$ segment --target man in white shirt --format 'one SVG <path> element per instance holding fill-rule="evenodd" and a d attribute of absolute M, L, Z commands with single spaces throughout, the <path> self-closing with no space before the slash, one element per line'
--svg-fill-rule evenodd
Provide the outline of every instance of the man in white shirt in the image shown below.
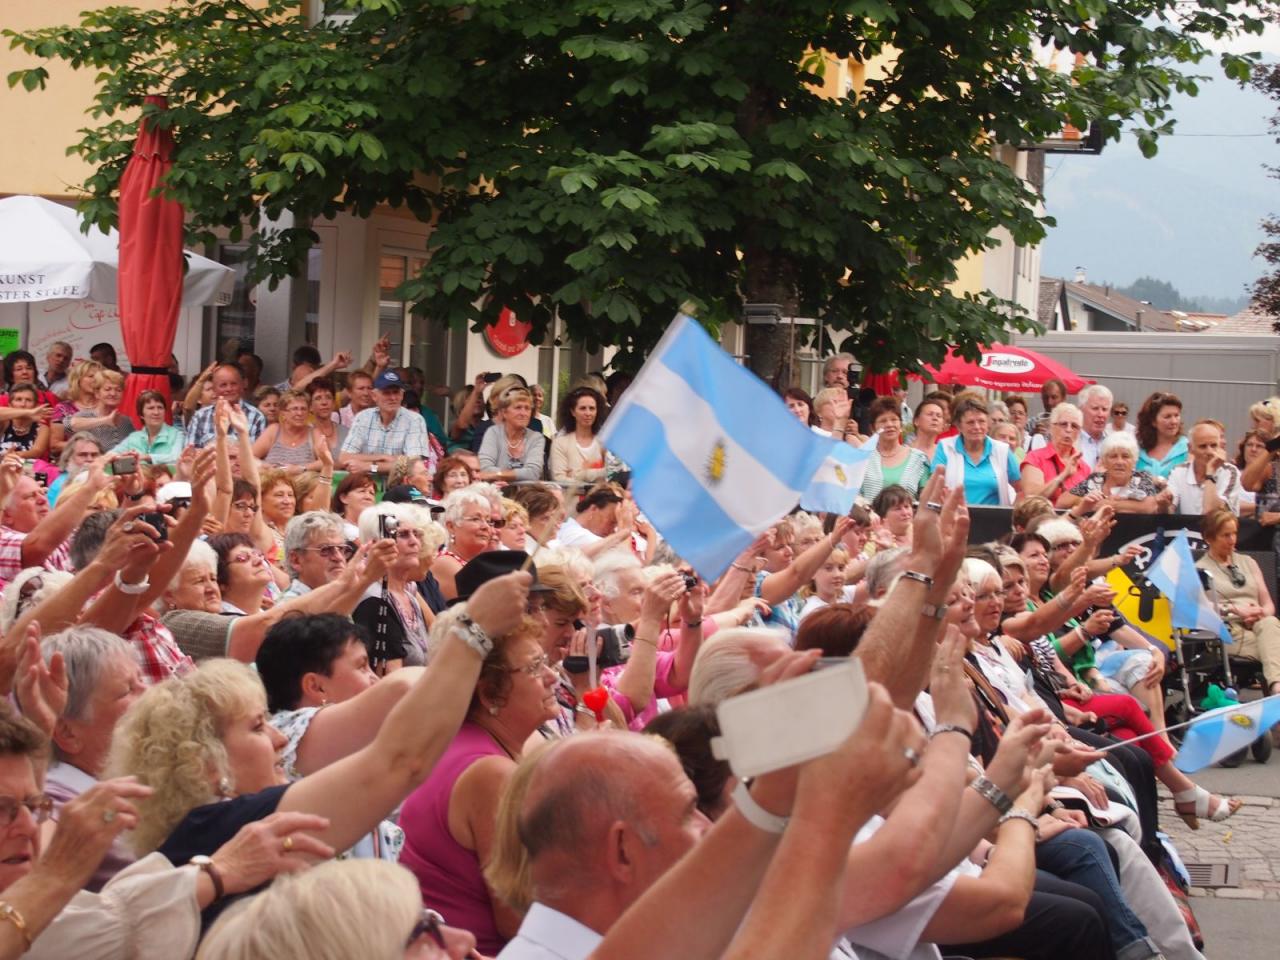
<path fill-rule="evenodd" d="M 1100 383 L 1084 387 L 1078 395 L 1078 404 L 1083 416 L 1082 430 L 1078 442 L 1078 446 L 1085 460 L 1091 468 L 1097 468 L 1102 440 L 1106 437 L 1110 413 L 1114 398 L 1112 392 Z"/>
<path fill-rule="evenodd" d="M 618 508 L 625 500 L 616 487 L 606 484 L 600 484 L 588 491 L 575 505 L 575 516 L 567 518 L 558 530 L 557 539 L 560 545 L 584 548 L 593 546 L 616 532 L 618 527 Z"/>
<path fill-rule="evenodd" d="M 1208 514 L 1225 506 L 1238 516 L 1241 487 L 1239 469 L 1227 459 L 1225 443 L 1225 427 L 1216 420 L 1201 420 L 1191 430 L 1189 436 L 1190 461 L 1174 468 L 1168 479 L 1168 488 L 1174 495 L 1173 511 L 1184 514 Z"/>

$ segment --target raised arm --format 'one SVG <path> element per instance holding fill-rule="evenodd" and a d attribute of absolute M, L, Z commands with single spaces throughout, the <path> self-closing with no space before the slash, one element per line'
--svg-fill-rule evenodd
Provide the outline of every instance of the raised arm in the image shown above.
<path fill-rule="evenodd" d="M 766 576 L 760 587 L 760 596 L 772 605 L 784 602 L 812 580 L 814 575 L 853 525 L 852 517 L 844 516 L 837 519 L 834 529 L 808 549 L 784 569 Z"/>
<path fill-rule="evenodd" d="M 657 656 L 657 645 L 662 621 L 673 603 L 684 590 L 683 577 L 674 571 L 656 577 L 647 584 L 630 657 L 615 683 L 617 691 L 628 698 L 635 713 L 638 714 L 646 708 L 653 697 Z"/>
<path fill-rule="evenodd" d="M 921 507 L 914 518 L 911 552 L 905 570 L 919 574 L 925 580 L 901 577 L 872 621 L 855 655 L 862 659 L 869 679 L 885 684 L 898 708 L 909 710 L 928 680 L 945 603 L 967 548 L 969 522 L 962 485 L 951 491 L 940 511 L 926 505 L 939 503 L 945 489 L 942 469 L 936 470 L 920 494 Z"/>
<path fill-rule="evenodd" d="M 425 779 L 458 730 L 467 711 L 483 659 L 457 632 L 448 635 L 433 656 L 431 665 L 389 713 L 372 744 L 290 785 L 278 809 L 316 814 L 329 818 L 330 826 L 316 837 L 334 848 L 344 851 L 367 833 Z M 500 636 L 517 627 L 524 615 L 531 576 L 519 571 L 485 583 L 465 605 L 469 616 L 488 636 Z"/>

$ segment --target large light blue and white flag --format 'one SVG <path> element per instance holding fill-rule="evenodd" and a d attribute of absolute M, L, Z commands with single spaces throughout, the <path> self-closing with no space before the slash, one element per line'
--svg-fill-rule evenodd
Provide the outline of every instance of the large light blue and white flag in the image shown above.
<path fill-rule="evenodd" d="M 848 513 L 862 485 L 868 461 L 878 442 L 878 434 L 872 436 L 858 448 L 842 441 L 836 443 L 800 499 L 800 506 L 808 511 L 841 514 Z"/>
<path fill-rule="evenodd" d="M 1226 643 L 1234 642 L 1225 624 L 1216 612 L 1205 593 L 1193 558 L 1186 530 L 1180 530 L 1146 572 L 1147 579 L 1163 593 L 1170 603 L 1172 625 L 1177 628 L 1201 630 L 1217 634 Z"/>
<path fill-rule="evenodd" d="M 1231 754 L 1247 747 L 1255 740 L 1269 733 L 1271 727 L 1280 722 L 1280 694 L 1250 702 L 1219 708 L 1208 712 L 1197 718 L 1184 731 L 1182 745 L 1174 760 L 1174 766 L 1186 773 L 1192 773 L 1218 762 Z"/>
<path fill-rule="evenodd" d="M 835 442 L 812 431 L 793 416 L 775 392 L 724 352 L 695 320 L 682 314 L 677 316 L 611 414 L 600 436 L 603 445 L 631 466 L 633 495 L 649 521 L 706 580 L 716 579 L 751 541 L 794 508 Z"/>

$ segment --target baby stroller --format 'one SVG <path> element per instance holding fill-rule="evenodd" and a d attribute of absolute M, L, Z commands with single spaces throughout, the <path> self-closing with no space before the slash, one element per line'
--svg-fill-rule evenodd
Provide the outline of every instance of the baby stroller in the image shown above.
<path fill-rule="evenodd" d="M 1231 645 L 1223 643 L 1220 637 L 1208 631 L 1182 629 L 1174 627 L 1173 634 L 1174 653 L 1163 680 L 1166 725 L 1170 727 L 1187 722 L 1203 711 L 1200 706 L 1214 683 L 1224 691 L 1240 691 L 1259 687 L 1265 690 L 1261 662 L 1233 654 Z M 1249 752 L 1258 763 L 1267 763 L 1274 747 L 1269 730 L 1265 732 L 1249 746 L 1224 759 L 1219 765 L 1226 767 L 1237 767 Z M 1221 615 L 1221 608 L 1211 579 L 1206 572 L 1200 571 L 1202 583 L 1210 600 Z M 1181 743 L 1180 731 L 1174 730 L 1169 734 L 1176 743 Z M 1156 591 L 1155 587 L 1144 581 L 1138 589 Z"/>

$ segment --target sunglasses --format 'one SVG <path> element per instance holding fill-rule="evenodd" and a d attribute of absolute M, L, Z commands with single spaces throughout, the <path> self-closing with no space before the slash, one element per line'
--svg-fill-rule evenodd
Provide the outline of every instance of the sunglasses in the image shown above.
<path fill-rule="evenodd" d="M 348 561 L 356 552 L 354 545 L 347 543 L 343 544 L 331 544 L 315 547 L 307 547 L 302 549 L 306 552 L 316 552 L 329 559 L 336 559 L 340 557 Z"/>
<path fill-rule="evenodd" d="M 410 947 L 424 936 L 428 937 L 443 951 L 448 951 L 441 928 L 445 921 L 441 914 L 428 908 L 423 908 L 420 918 L 412 929 L 406 941 L 406 948 Z"/>
<path fill-rule="evenodd" d="M 1228 575 L 1233 586 L 1237 589 L 1243 588 L 1246 584 L 1247 580 L 1244 574 L 1236 564 L 1229 564 L 1227 568 Z"/>

